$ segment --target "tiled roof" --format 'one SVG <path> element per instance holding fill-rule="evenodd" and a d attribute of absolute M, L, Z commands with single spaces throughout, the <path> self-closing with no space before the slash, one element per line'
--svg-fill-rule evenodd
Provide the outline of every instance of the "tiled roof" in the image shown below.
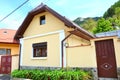
<path fill-rule="evenodd" d="M 18 41 L 14 40 L 14 36 L 16 32 L 16 30 L 6 29 L 0 29 L 0 43 L 18 43 Z"/>

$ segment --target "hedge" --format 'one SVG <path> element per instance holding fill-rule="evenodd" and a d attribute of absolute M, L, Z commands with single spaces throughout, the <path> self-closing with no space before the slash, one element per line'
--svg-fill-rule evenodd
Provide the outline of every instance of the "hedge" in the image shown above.
<path fill-rule="evenodd" d="M 92 76 L 90 72 L 81 70 L 79 69 L 73 69 L 69 70 L 63 69 L 59 69 L 61 70 L 14 70 L 12 73 L 12 77 L 15 78 L 23 78 L 35 80 L 92 80 Z"/>

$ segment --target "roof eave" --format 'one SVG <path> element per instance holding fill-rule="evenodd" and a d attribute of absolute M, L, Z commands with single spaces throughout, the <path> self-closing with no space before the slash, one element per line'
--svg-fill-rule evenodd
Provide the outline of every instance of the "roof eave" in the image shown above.
<path fill-rule="evenodd" d="M 75 29 L 75 28 L 79 31 L 85 34 L 91 38 L 95 38 L 96 37 L 85 30 L 79 27 L 74 23 L 66 18 L 62 16 L 50 8 L 45 5 L 42 5 L 42 8 L 40 5 L 40 8 L 35 8 L 37 9 L 33 10 L 30 12 L 28 14 L 24 20 L 22 24 L 17 31 L 14 38 L 17 39 L 22 38 L 25 31 L 32 20 L 34 16 L 42 12 L 48 11 L 49 12 L 52 14 L 64 23 L 67 27 L 71 27 Z"/>
<path fill-rule="evenodd" d="M 93 37 L 89 36 L 89 35 L 82 32 L 76 29 L 77 30 L 72 31 L 68 31 L 71 33 L 77 36 L 90 41 L 90 39 L 95 39 Z"/>

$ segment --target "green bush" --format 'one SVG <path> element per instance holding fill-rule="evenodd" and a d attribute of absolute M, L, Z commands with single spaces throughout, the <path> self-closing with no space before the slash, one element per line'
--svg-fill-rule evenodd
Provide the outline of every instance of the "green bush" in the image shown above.
<path fill-rule="evenodd" d="M 65 69 L 61 69 L 59 70 L 14 70 L 12 73 L 12 77 L 17 78 L 24 78 L 36 80 L 91 80 L 92 78 L 91 73 L 89 72 L 78 69 L 68 69 L 70 70 Z"/>

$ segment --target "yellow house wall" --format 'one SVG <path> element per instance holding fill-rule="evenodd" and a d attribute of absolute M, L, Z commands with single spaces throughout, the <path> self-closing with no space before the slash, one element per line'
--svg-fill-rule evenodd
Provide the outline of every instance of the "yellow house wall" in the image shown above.
<path fill-rule="evenodd" d="M 28 39 L 24 39 L 24 44 L 22 61 L 23 65 L 30 66 L 36 65 L 37 66 L 49 66 L 55 67 L 60 66 L 60 45 L 59 34 L 54 34 L 52 35 L 44 36 L 36 38 Z M 67 45 L 72 46 L 83 45 L 92 44 L 89 46 L 84 46 L 80 47 L 68 48 L 66 50 L 66 56 L 67 66 L 72 67 L 97 67 L 96 60 L 96 55 L 95 46 L 94 42 L 98 40 L 102 40 L 109 39 L 111 38 L 102 38 L 94 39 L 90 41 L 85 40 L 74 35 L 72 35 L 64 42 L 66 43 L 70 43 Z M 44 13 L 39 14 L 35 16 L 26 30 L 23 36 L 24 36 L 24 38 L 33 36 L 41 34 L 43 34 L 60 30 L 64 30 L 65 31 L 65 35 L 66 37 L 69 33 L 67 31 L 73 30 L 73 29 L 66 27 L 63 22 L 58 19 L 54 16 L 48 12 L 44 12 Z M 40 42 L 44 42 L 47 41 L 48 43 L 48 55 L 46 59 L 32 59 L 32 44 L 35 43 Z M 119 46 L 120 42 L 117 38 L 114 38 L 115 51 L 117 66 L 119 67 L 120 65 L 118 56 L 120 56 L 120 49 L 119 51 L 120 44 Z M 45 15 L 46 23 L 44 25 L 40 25 L 39 20 L 41 15 L 42 16 Z M 52 48 L 51 46 L 52 44 Z M 113 37 L 112 38 L 113 40 Z M 54 44 L 56 45 L 53 45 Z M 56 54 L 53 54 L 54 53 Z M 54 56 L 56 57 L 53 57 Z"/>
<path fill-rule="evenodd" d="M 67 66 L 70 67 L 96 67 L 96 56 L 94 52 L 93 46 L 83 46 L 79 47 L 67 48 Z"/>
<path fill-rule="evenodd" d="M 60 47 L 59 34 L 51 34 L 53 35 L 48 35 L 34 38 L 28 39 L 24 39 L 24 45 L 22 46 L 24 46 L 23 50 L 22 59 L 23 62 L 22 63 L 23 66 L 39 66 L 43 67 L 41 66 L 46 67 L 59 67 L 60 65 L 60 48 L 59 50 Z M 40 43 L 41 42 L 47 42 L 47 53 L 48 51 L 47 56 L 45 59 L 39 59 L 41 58 L 37 59 L 36 59 L 32 57 L 33 51 L 32 44 L 35 43 Z"/>
<path fill-rule="evenodd" d="M 44 36 L 36 38 L 27 39 L 23 39 L 24 41 L 23 47 L 24 46 L 23 50 L 22 65 L 27 66 L 50 66 L 48 67 L 52 66 L 54 67 L 57 66 L 57 67 L 60 66 L 61 62 L 60 64 L 60 50 L 61 46 L 60 48 L 61 43 L 60 42 L 60 38 L 59 34 L 54 34 L 52 35 Z M 23 36 L 24 36 L 24 38 L 38 35 L 56 31 L 63 30 L 65 31 L 65 36 L 66 36 L 71 33 L 66 32 L 74 29 L 70 28 L 68 28 L 68 27 L 64 25 L 64 23 L 54 16 L 48 12 L 44 12 L 44 13 L 39 14 L 35 16 L 34 17 L 33 19 L 26 30 Z M 32 44 L 35 43 L 40 42 L 44 42 L 47 41 L 48 43 L 48 54 L 47 59 L 34 59 L 30 58 L 32 57 Z M 75 36 L 72 35 L 68 40 L 65 41 L 70 43 L 70 45 L 78 45 L 82 43 L 86 43 L 80 40 L 82 39 Z M 41 16 L 42 16 L 45 15 L 46 23 L 42 25 L 41 26 L 39 21 L 40 17 Z"/>
<path fill-rule="evenodd" d="M 88 41 L 82 38 L 78 37 L 74 35 L 71 36 L 64 42 L 68 43 L 68 48 L 66 48 L 66 66 L 69 67 L 96 67 L 96 61 L 95 54 L 93 53 L 95 53 L 93 49 L 95 48 L 92 46 L 80 46 L 81 45 L 90 45 L 91 44 L 90 41 Z M 79 46 L 81 47 L 75 47 L 78 46 Z"/>
<path fill-rule="evenodd" d="M 91 41 L 91 45 L 90 46 L 86 46 L 76 47 L 67 48 L 67 66 L 70 67 L 97 67 L 96 56 L 95 43 L 93 42 L 97 41 L 111 39 L 113 39 L 115 52 L 116 60 L 117 67 L 120 67 L 120 57 L 119 59 L 120 53 L 120 48 L 119 50 L 120 46 L 120 40 L 116 37 L 108 37 L 104 38 L 100 38 L 92 39 Z"/>
<path fill-rule="evenodd" d="M 4 48 L 11 49 L 11 55 L 14 55 L 19 54 L 19 44 L 6 44 L 0 43 L 0 48 Z"/>
<path fill-rule="evenodd" d="M 84 39 L 74 35 L 71 35 L 65 42 L 69 44 L 69 46 L 73 46 L 82 45 L 86 45 L 90 44 L 90 41 L 88 41 Z"/>
<path fill-rule="evenodd" d="M 48 12 L 44 12 L 44 13 L 39 14 L 35 16 L 34 17 L 30 24 L 26 30 L 24 34 L 24 37 L 32 36 L 35 35 L 42 34 L 50 32 L 58 31 L 59 30 L 63 30 L 68 31 L 73 29 L 67 27 L 67 26 L 64 25 L 64 23 L 54 16 Z M 40 25 L 40 16 L 42 16 L 45 15 L 45 17 L 46 23 L 42 25 Z"/>
<path fill-rule="evenodd" d="M 12 67 L 11 71 L 15 71 L 14 70 L 18 69 L 19 60 L 19 56 L 12 56 L 12 63 L 11 67 Z"/>
<path fill-rule="evenodd" d="M 120 40 L 116 38 L 114 40 L 115 45 L 114 43 L 115 49 L 115 51 L 116 55 L 115 53 L 116 57 L 117 67 L 120 67 Z"/>
<path fill-rule="evenodd" d="M 61 43 L 60 42 L 60 38 L 59 34 L 54 34 L 52 35 L 44 36 L 36 38 L 26 39 L 24 39 L 24 43 L 23 46 L 24 46 L 23 50 L 22 61 L 22 65 L 27 66 L 43 66 L 48 67 L 46 66 L 51 67 L 49 66 L 54 67 L 59 67 L 61 63 L 60 62 L 60 47 Z M 70 28 L 68 28 L 68 27 L 64 25 L 64 23 L 54 16 L 48 12 L 44 12 L 44 13 L 39 14 L 35 16 L 34 17 L 33 19 L 26 30 L 23 36 L 24 36 L 24 38 L 33 36 L 41 34 L 45 34 L 51 32 L 62 30 L 66 31 L 65 32 L 65 36 L 66 36 L 71 33 L 66 32 L 74 29 Z M 46 59 L 33 59 L 32 56 L 33 52 L 32 49 L 32 45 L 33 43 L 37 43 L 40 42 L 48 42 L 48 55 Z M 83 44 L 87 45 L 85 44 L 90 44 L 90 42 L 79 37 L 73 35 L 69 37 L 65 42 L 65 43 L 69 43 L 70 46 L 74 46 Z M 45 15 L 45 17 L 46 23 L 42 25 L 40 25 L 40 16 L 42 16 Z M 67 55 L 68 57 L 69 59 L 69 55 Z M 67 49 L 66 52 L 67 54 Z"/>

